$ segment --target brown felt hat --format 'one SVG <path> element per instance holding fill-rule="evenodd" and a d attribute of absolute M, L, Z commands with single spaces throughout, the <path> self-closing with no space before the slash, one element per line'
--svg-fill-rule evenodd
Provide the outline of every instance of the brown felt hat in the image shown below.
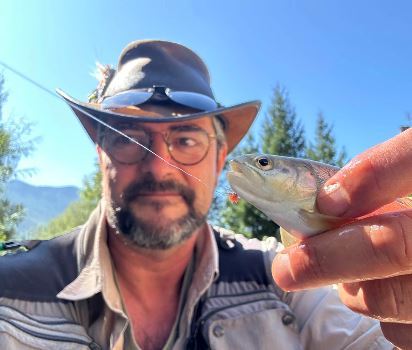
<path fill-rule="evenodd" d="M 107 66 L 101 71 L 104 77 L 97 88 L 93 93 L 88 103 L 79 101 L 69 96 L 61 90 L 57 91 L 64 99 L 75 113 L 93 141 L 96 143 L 98 119 L 110 124 L 118 120 L 131 120 L 145 122 L 175 122 L 189 120 L 217 115 L 223 121 L 229 152 L 237 145 L 249 129 L 257 114 L 261 105 L 259 101 L 252 101 L 228 107 L 222 107 L 216 101 L 211 90 L 209 73 L 205 64 L 196 53 L 184 46 L 172 42 L 156 40 L 140 40 L 130 43 L 122 52 L 119 59 L 117 70 L 112 69 Z M 191 114 L 155 116 L 116 113 L 115 108 L 107 108 L 107 101 L 118 101 L 131 96 L 135 98 L 145 93 L 151 96 L 160 89 L 165 97 L 170 102 L 192 107 L 196 112 Z M 147 103 L 156 103 L 155 99 L 148 98 Z M 198 101 L 207 102 L 199 104 L 196 108 Z"/>

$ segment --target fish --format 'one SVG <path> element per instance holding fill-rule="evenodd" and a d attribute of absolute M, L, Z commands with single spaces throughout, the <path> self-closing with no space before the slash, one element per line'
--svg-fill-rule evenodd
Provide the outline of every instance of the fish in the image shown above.
<path fill-rule="evenodd" d="M 282 242 L 286 246 L 337 227 L 347 224 L 350 219 L 325 215 L 319 212 L 316 206 L 316 199 L 319 192 L 327 180 L 341 169 L 338 167 L 307 159 L 265 154 L 246 154 L 234 158 L 230 162 L 230 169 L 227 174 L 227 178 L 231 187 L 238 196 L 251 204 L 261 211 L 270 219 L 280 226 Z M 392 212 L 398 208 L 406 209 L 412 207 L 412 199 L 405 198 L 398 200 L 397 205 L 392 205 Z"/>

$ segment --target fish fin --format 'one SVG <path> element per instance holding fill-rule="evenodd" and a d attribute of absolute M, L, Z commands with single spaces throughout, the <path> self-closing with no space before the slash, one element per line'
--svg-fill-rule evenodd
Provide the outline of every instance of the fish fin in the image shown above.
<path fill-rule="evenodd" d="M 412 197 L 403 197 L 405 198 L 400 198 L 395 201 L 397 202 L 403 206 L 407 208 L 412 208 Z"/>
<path fill-rule="evenodd" d="M 349 220 L 332 216 L 325 215 L 317 212 L 313 212 L 301 209 L 299 210 L 299 214 L 303 221 L 313 233 L 307 236 L 312 236 L 316 234 L 321 233 L 330 229 L 336 228 L 340 226 Z"/>
<path fill-rule="evenodd" d="M 281 241 L 285 248 L 297 243 L 301 240 L 291 234 L 286 230 L 284 228 L 280 227 L 280 233 Z"/>

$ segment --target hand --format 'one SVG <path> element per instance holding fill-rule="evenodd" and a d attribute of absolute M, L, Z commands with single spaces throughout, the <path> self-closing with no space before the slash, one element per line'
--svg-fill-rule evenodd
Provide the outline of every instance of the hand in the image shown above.
<path fill-rule="evenodd" d="M 317 200 L 318 209 L 324 214 L 348 218 L 349 224 L 308 239 L 279 253 L 273 263 L 272 271 L 274 279 L 280 287 L 290 291 L 317 287 L 332 284 L 338 284 L 340 297 L 343 303 L 353 310 L 379 320 L 385 337 L 401 349 L 412 349 L 412 208 L 399 209 L 392 213 L 380 213 L 353 221 L 352 218 L 357 218 L 397 199 L 412 193 L 412 128 L 399 135 L 360 154 L 326 183 Z"/>

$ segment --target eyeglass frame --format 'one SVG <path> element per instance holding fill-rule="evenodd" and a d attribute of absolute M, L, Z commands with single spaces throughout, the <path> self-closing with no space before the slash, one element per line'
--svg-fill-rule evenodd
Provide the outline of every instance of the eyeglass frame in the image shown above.
<path fill-rule="evenodd" d="M 207 144 L 207 148 L 203 156 L 197 161 L 193 163 L 184 163 L 175 159 L 170 149 L 173 144 L 169 144 L 167 138 L 170 133 L 177 130 L 167 130 L 162 132 L 158 131 L 149 131 L 144 128 L 138 128 L 137 130 L 143 131 L 147 134 L 148 138 L 148 145 L 144 144 L 142 148 L 143 148 L 145 152 L 141 159 L 133 162 L 126 162 L 119 160 L 109 151 L 109 147 L 105 147 L 105 139 L 108 134 L 114 135 L 117 134 L 121 137 L 125 137 L 124 135 L 108 128 L 104 128 L 101 133 L 99 131 L 100 136 L 98 137 L 100 146 L 111 156 L 120 164 L 131 165 L 137 164 L 143 161 L 147 156 L 151 152 L 144 148 L 145 147 L 151 149 L 153 142 L 153 134 L 160 134 L 167 147 L 168 152 L 171 158 L 176 162 L 181 165 L 190 166 L 198 164 L 205 159 L 209 151 L 211 143 L 211 140 L 217 140 L 217 134 L 208 133 L 207 131 L 200 127 L 197 127 L 193 130 L 187 130 L 190 131 L 199 131 L 203 133 L 207 136 L 208 143 Z M 129 141 L 134 142 L 137 147 L 141 147 L 138 143 L 138 141 L 133 139 L 133 137 L 122 131 L 129 128 L 123 128 L 123 130 L 119 128 L 121 132 L 129 137 L 126 137 Z"/>

